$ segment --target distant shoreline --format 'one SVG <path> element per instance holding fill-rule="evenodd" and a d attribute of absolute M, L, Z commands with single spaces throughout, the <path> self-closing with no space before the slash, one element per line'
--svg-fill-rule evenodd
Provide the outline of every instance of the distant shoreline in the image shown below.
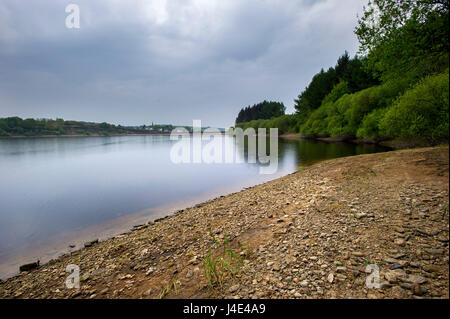
<path fill-rule="evenodd" d="M 62 135 L 42 135 L 26 136 L 22 135 L 4 136 L 0 137 L 0 139 L 5 139 L 12 138 L 16 139 L 23 138 L 61 138 L 82 137 L 106 137 L 127 136 L 151 136 L 166 135 L 170 135 L 170 133 L 150 133 L 148 134 L 111 134 L 107 135 L 97 134 L 84 135 L 84 134 Z"/>
<path fill-rule="evenodd" d="M 172 134 L 170 133 L 150 133 L 146 134 L 112 134 L 106 135 L 98 134 L 82 135 L 84 134 L 62 135 L 44 135 L 26 136 L 22 135 L 6 136 L 1 136 L 0 139 L 13 139 L 34 138 L 63 138 L 84 137 L 111 137 L 132 136 L 169 136 Z M 225 133 L 211 133 L 214 134 L 219 134 L 223 135 Z M 176 133 L 180 135 L 184 133 Z M 193 133 L 188 133 L 189 136 Z"/>

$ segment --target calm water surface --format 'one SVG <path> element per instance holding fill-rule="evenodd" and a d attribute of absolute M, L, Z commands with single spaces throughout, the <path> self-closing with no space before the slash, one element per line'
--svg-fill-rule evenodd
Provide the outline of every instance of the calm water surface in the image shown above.
<path fill-rule="evenodd" d="M 321 142 L 279 139 L 279 171 L 273 175 L 259 175 L 259 164 L 173 164 L 170 160 L 170 149 L 175 142 L 170 140 L 168 136 L 123 136 L 117 137 L 29 138 L 25 139 L 0 139 L 0 277 L 10 276 L 16 272 L 19 264 L 32 261 L 38 257 L 44 262 L 59 253 L 67 252 L 69 243 L 80 247 L 82 240 L 107 237 L 116 234 L 139 221 L 147 221 L 155 217 L 170 213 L 170 208 L 179 208 L 270 180 L 295 171 L 300 166 L 309 164 L 320 160 L 345 156 L 383 151 L 388 149 L 373 145 L 329 144 Z"/>

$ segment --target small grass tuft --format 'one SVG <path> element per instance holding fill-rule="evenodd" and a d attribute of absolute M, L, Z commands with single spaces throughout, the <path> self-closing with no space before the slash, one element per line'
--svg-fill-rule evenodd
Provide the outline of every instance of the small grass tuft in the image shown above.
<path fill-rule="evenodd" d="M 173 290 L 176 296 L 177 294 L 178 296 L 180 282 L 179 282 L 177 277 L 176 277 L 171 280 L 164 286 L 162 288 L 161 292 L 159 296 L 159 299 L 163 299 L 166 296 Z"/>
<path fill-rule="evenodd" d="M 203 264 L 206 278 L 211 288 L 218 288 L 222 287 L 225 278 L 230 275 L 234 277 L 238 274 L 243 270 L 243 263 L 241 259 L 229 246 L 229 242 L 226 236 L 224 236 L 222 247 L 218 256 L 215 256 L 210 248 L 206 254 L 203 259 Z M 209 233 L 215 245 L 216 249 L 219 249 L 221 245 L 219 243 L 212 232 Z"/>

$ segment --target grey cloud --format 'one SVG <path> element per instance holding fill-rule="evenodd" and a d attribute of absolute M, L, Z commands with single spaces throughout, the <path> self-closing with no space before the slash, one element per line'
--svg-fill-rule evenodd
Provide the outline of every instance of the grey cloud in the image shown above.
<path fill-rule="evenodd" d="M 366 1 L 354 0 L 290 1 L 286 0 L 258 1 L 154 0 L 148 1 L 78 0 L 81 11 L 81 27 L 78 31 L 65 29 L 65 1 L 43 0 L 29 2 L 3 0 L 0 6 L 0 116 L 18 115 L 24 117 L 61 117 L 80 120 L 103 121 L 125 124 L 141 124 L 150 122 L 188 124 L 194 119 L 202 119 L 205 125 L 230 126 L 240 108 L 267 99 L 281 100 L 292 110 L 293 100 L 307 84 L 315 73 L 334 64 L 337 58 L 346 49 L 355 54 L 358 42 L 352 32 L 356 22 L 356 15 Z"/>

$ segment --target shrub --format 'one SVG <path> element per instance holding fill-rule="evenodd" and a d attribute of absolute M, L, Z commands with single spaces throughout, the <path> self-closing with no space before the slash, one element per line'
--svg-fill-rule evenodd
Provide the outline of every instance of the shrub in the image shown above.
<path fill-rule="evenodd" d="M 438 75 L 430 76 L 425 78 L 415 86 L 400 97 L 396 101 L 389 109 L 380 122 L 380 131 L 387 136 L 394 138 L 411 139 L 421 139 L 432 143 L 436 143 L 444 140 L 448 141 L 449 133 L 449 73 L 448 72 Z"/>
<path fill-rule="evenodd" d="M 398 96 L 402 94 L 409 86 L 409 82 L 400 80 L 385 82 L 383 85 L 372 87 L 361 91 L 354 94 L 352 102 L 347 112 L 346 117 L 348 118 L 350 126 L 356 131 L 361 124 L 365 116 L 372 112 L 373 110 L 386 107 L 392 104 Z"/>
<path fill-rule="evenodd" d="M 301 132 L 306 135 L 331 135 L 332 137 L 349 136 L 356 136 L 359 129 L 366 116 L 375 110 L 379 109 L 383 109 L 392 104 L 395 99 L 405 91 L 410 84 L 409 80 L 399 80 L 397 81 L 387 82 L 382 85 L 372 87 L 353 94 L 346 94 L 345 86 L 345 82 L 341 82 L 335 89 L 332 96 L 327 96 L 319 109 L 315 110 L 306 122 L 301 128 Z M 340 95 L 336 92 L 343 94 L 334 102 L 334 98 Z M 363 129 L 359 134 L 366 134 Z M 373 116 L 367 120 L 374 120 Z M 365 125 L 369 125 L 368 121 Z"/>
<path fill-rule="evenodd" d="M 344 95 L 347 94 L 351 93 L 347 83 L 346 81 L 340 81 L 333 89 L 323 100 L 321 104 L 325 104 L 332 103 L 336 101 Z"/>
<path fill-rule="evenodd" d="M 267 127 L 265 128 L 278 128 L 279 130 L 279 134 L 294 133 L 295 133 L 295 128 L 297 121 L 297 117 L 294 115 L 284 115 L 279 117 L 271 119 L 272 120 L 267 121 Z"/>
<path fill-rule="evenodd" d="M 381 120 L 384 116 L 386 114 L 387 108 L 381 108 L 373 111 L 369 114 L 365 116 L 362 122 L 360 127 L 357 131 L 357 137 L 362 138 L 370 138 L 375 139 L 380 138 L 382 134 L 380 134 L 379 125 Z"/>
<path fill-rule="evenodd" d="M 259 119 L 261 120 L 254 120 L 249 122 L 239 123 L 235 126 L 245 130 L 248 128 L 254 128 L 257 132 L 258 128 L 265 128 L 268 130 L 271 128 L 279 128 L 279 134 L 294 133 L 298 132 L 299 124 L 298 126 L 299 118 L 297 115 L 294 114 L 290 115 L 284 115 L 267 120 Z"/>
<path fill-rule="evenodd" d="M 326 107 L 331 104 L 322 105 L 322 106 L 313 112 L 306 122 L 302 127 L 301 132 L 302 134 L 310 136 L 317 135 L 322 135 L 327 133 L 328 121 L 328 115 Z"/>

